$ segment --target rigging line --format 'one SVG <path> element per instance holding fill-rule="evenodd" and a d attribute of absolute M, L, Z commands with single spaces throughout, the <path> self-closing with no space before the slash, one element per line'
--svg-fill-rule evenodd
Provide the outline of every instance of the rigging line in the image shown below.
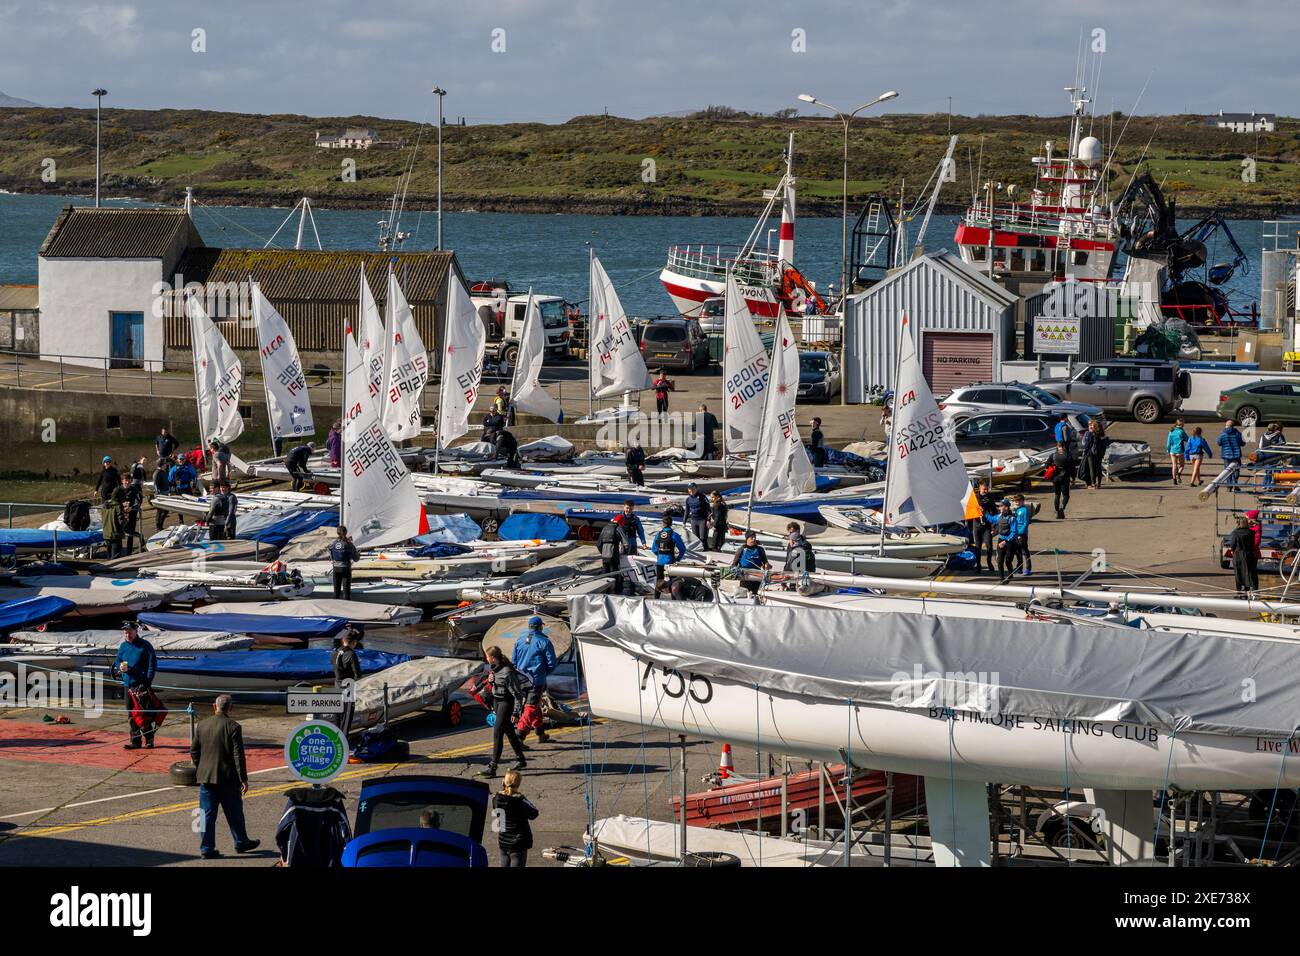
<path fill-rule="evenodd" d="M 1274 786 L 1268 814 L 1266 819 L 1259 853 L 1259 857 L 1263 860 L 1268 838 L 1268 832 L 1275 809 L 1286 760 L 1289 748 L 1295 738 L 1290 736 L 1287 740 L 1287 745 L 1283 750 L 1281 761 L 1279 765 L 1278 776 Z M 1285 826 L 1279 838 L 1279 848 L 1281 847 L 1286 831 Z M 1294 812 L 1294 802 L 1291 810 Z"/>
<path fill-rule="evenodd" d="M 216 212 L 216 208 L 200 201 L 194 199 L 194 206 L 199 207 L 210 214 L 215 218 L 227 221 L 233 226 L 245 232 L 259 240 L 263 240 L 266 238 L 233 219 Z"/>
<path fill-rule="evenodd" d="M 756 682 L 753 686 L 755 694 L 755 710 L 756 720 L 755 739 L 756 771 L 762 779 L 763 771 L 761 764 L 761 696 L 759 686 Z M 762 840 L 758 840 L 759 853 L 758 866 L 762 868 Z M 761 801 L 758 808 L 760 828 L 761 830 Z"/>
<path fill-rule="evenodd" d="M 1069 751 L 1069 743 L 1070 735 L 1062 732 L 1064 776 L 1065 820 L 1067 868 L 1072 865 L 1073 859 L 1072 854 L 1073 848 L 1072 844 L 1073 830 L 1070 812 L 1070 793 L 1069 776 L 1070 772 Z"/>
<path fill-rule="evenodd" d="M 652 859 L 651 835 L 649 823 L 649 813 L 648 771 L 646 767 L 646 737 L 641 689 L 638 685 L 637 697 L 640 732 L 640 754 L 642 769 L 643 791 L 643 807 L 642 816 L 646 823 L 645 827 L 647 846 L 647 857 Z"/>
<path fill-rule="evenodd" d="M 1119 135 L 1113 143 L 1111 152 L 1107 159 L 1105 168 L 1109 168 L 1111 163 L 1128 127 L 1140 104 L 1154 72 L 1154 67 L 1152 67 L 1145 82 L 1135 102 L 1133 109 L 1128 115 L 1122 128 Z M 1094 186 L 1094 195 L 1096 190 Z"/>
<path fill-rule="evenodd" d="M 1177 729 L 1176 725 L 1169 735 L 1169 752 L 1163 784 L 1161 790 L 1161 796 L 1153 840 L 1153 853 L 1158 840 L 1163 818 L 1163 813 L 1168 793 L 1168 788 L 1173 754 L 1177 740 Z M 1172 823 L 1169 838 L 1169 854 L 1171 859 L 1175 851 Z"/>
<path fill-rule="evenodd" d="M 951 834 L 952 841 L 955 847 L 958 839 L 957 832 L 954 757 L 955 742 L 954 738 L 955 732 L 955 709 L 949 708 L 948 758 L 949 768 L 949 790 L 951 825 Z"/>

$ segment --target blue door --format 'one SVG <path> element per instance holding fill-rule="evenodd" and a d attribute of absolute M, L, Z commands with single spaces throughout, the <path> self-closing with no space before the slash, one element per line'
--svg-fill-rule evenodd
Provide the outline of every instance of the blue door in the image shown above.
<path fill-rule="evenodd" d="M 143 335 L 144 317 L 142 312 L 110 312 L 111 328 L 110 356 L 112 368 L 134 368 L 143 367 Z"/>

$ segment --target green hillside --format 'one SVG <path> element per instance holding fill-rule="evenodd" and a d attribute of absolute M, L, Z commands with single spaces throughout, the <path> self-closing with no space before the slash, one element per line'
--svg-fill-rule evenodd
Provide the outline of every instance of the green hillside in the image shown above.
<path fill-rule="evenodd" d="M 636 213 L 749 213 L 762 203 L 760 192 L 779 176 L 786 134 L 794 130 L 803 214 L 836 211 L 841 188 L 841 128 L 838 121 L 724 115 L 723 109 L 691 117 L 628 120 L 611 117 L 578 117 L 566 123 L 449 127 L 444 128 L 444 198 L 451 209 Z M 113 194 L 175 201 L 188 184 L 206 201 L 285 205 L 306 194 L 321 205 L 381 205 L 392 195 L 420 137 L 409 201 L 424 202 L 436 191 L 435 129 L 408 122 L 359 117 L 260 116 L 190 110 L 104 111 L 104 186 Z M 1269 216 L 1300 210 L 1300 122 L 1280 120 L 1278 133 L 1264 135 L 1221 133 L 1197 116 L 1133 117 L 1114 155 L 1109 174 L 1120 190 L 1143 160 L 1186 209 L 1215 207 L 1243 215 Z M 94 110 L 18 108 L 0 111 L 0 189 L 84 193 L 94 181 Z M 880 189 L 896 196 L 903 183 L 912 198 L 942 157 L 949 124 L 948 115 L 883 116 L 855 124 L 850 139 L 850 194 L 858 199 Z M 945 188 L 944 205 L 957 208 L 970 198 L 973 180 L 990 178 L 1026 189 L 1031 183 L 1030 159 L 1047 139 L 1065 140 L 1069 121 L 1061 117 L 952 117 L 952 131 L 958 133 L 958 182 Z M 315 133 L 334 134 L 347 125 L 373 127 L 385 140 L 406 142 L 403 148 L 328 150 L 314 146 Z M 1096 131 L 1107 142 L 1126 119 L 1098 118 Z M 1256 158 L 1257 182 L 1242 183 L 1242 158 Z M 55 160 L 56 182 L 41 181 L 44 159 Z M 343 160 L 355 160 L 355 182 L 344 180 Z"/>

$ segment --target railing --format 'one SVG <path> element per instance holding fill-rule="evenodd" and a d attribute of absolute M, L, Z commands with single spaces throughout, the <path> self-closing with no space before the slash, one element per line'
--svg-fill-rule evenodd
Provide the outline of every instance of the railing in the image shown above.
<path fill-rule="evenodd" d="M 711 281 L 724 282 L 729 269 L 738 282 L 769 285 L 779 280 L 781 272 L 779 259 L 772 253 L 753 251 L 744 258 L 740 258 L 741 247 L 732 245 L 674 245 L 669 249 L 667 269 L 682 275 Z"/>
<path fill-rule="evenodd" d="M 1114 234 L 1109 220 L 1098 222 L 1086 214 L 1066 216 L 1057 213 L 1047 214 L 1039 213 L 1033 205 L 1022 207 L 1018 203 L 1000 207 L 977 201 L 969 207 L 964 217 L 965 225 L 1051 235 L 1059 234 L 1063 222 L 1069 222 L 1071 235 L 1088 239 L 1114 240 Z"/>
<path fill-rule="evenodd" d="M 65 506 L 45 503 L 19 502 L 6 501 L 0 503 L 0 509 L 4 510 L 6 526 L 11 529 L 14 527 L 14 517 L 15 509 L 24 509 L 31 512 L 40 513 L 50 512 L 61 514 Z"/>

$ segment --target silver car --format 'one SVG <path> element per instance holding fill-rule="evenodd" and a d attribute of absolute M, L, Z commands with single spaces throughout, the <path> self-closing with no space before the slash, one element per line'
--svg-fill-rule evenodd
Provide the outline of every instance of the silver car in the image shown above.
<path fill-rule="evenodd" d="M 1102 408 L 1089 404 L 1065 401 L 1034 385 L 1020 382 L 976 383 L 955 389 L 947 396 L 938 400 L 940 409 L 946 418 L 956 423 L 982 413 L 1007 412 L 1046 412 L 1056 416 L 1067 414 L 1073 417 L 1081 415 L 1091 418 L 1104 418 Z"/>

